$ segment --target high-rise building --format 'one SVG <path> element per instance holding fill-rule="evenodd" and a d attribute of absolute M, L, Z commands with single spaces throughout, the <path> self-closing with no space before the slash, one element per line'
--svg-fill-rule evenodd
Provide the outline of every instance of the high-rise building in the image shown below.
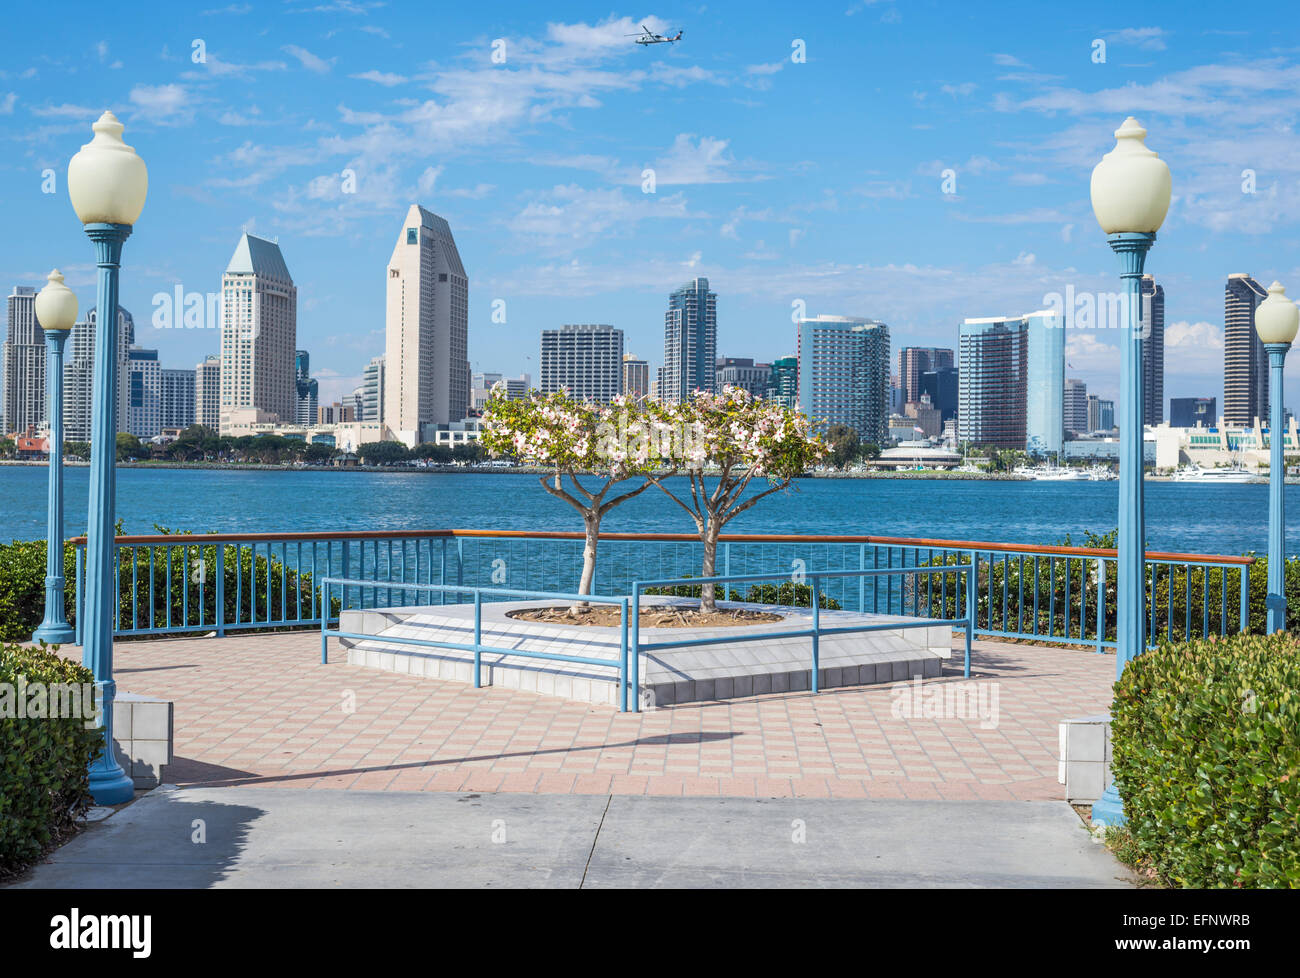
<path fill-rule="evenodd" d="M 127 350 L 127 373 L 124 379 L 127 386 L 127 432 L 141 439 L 149 439 L 159 434 L 162 427 L 162 413 L 161 370 L 157 350 L 132 347 Z"/>
<path fill-rule="evenodd" d="M 902 403 L 919 402 L 922 391 L 921 386 L 921 375 L 927 372 L 954 366 L 954 350 L 946 348 L 903 347 L 898 351 L 898 384 Z"/>
<path fill-rule="evenodd" d="M 163 368 L 160 372 L 160 429 L 175 428 L 187 428 L 195 424 L 196 394 L 196 372 L 192 370 Z"/>
<path fill-rule="evenodd" d="M 1018 317 L 967 318 L 959 330 L 959 386 L 958 431 L 960 441 L 1046 453 L 1060 452 L 1064 437 L 1064 329 L 1062 317 L 1047 310 Z"/>
<path fill-rule="evenodd" d="M 790 409 L 798 407 L 798 356 L 790 355 L 773 360 L 765 391 L 765 398 Z"/>
<path fill-rule="evenodd" d="M 1217 426 L 1217 399 L 1213 397 L 1190 397 L 1186 398 L 1170 398 L 1170 426 L 1178 428 L 1193 428 L 1199 425 L 1209 428 Z"/>
<path fill-rule="evenodd" d="M 385 391 L 385 357 L 381 355 L 370 359 L 363 371 L 362 378 L 362 401 L 357 420 L 374 421 L 382 421 Z"/>
<path fill-rule="evenodd" d="M 650 392 L 650 368 L 648 362 L 631 354 L 624 354 L 623 359 L 622 392 L 628 397 L 636 401 L 648 399 Z"/>
<path fill-rule="evenodd" d="M 1144 395 L 1143 418 L 1145 425 L 1158 425 L 1164 420 L 1164 362 L 1165 296 L 1163 286 L 1156 283 L 1153 276 L 1148 274 L 1142 277 L 1140 290 L 1142 306 L 1140 312 L 1143 331 L 1143 389 Z"/>
<path fill-rule="evenodd" d="M 718 358 L 715 367 L 715 391 L 720 392 L 727 386 L 743 388 L 755 399 L 762 399 L 765 395 L 767 385 L 771 371 L 771 363 L 757 363 L 751 358 Z"/>
<path fill-rule="evenodd" d="M 222 278 L 223 298 L 220 378 L 222 427 L 230 410 L 248 407 L 273 414 L 285 425 L 297 418 L 297 395 L 295 371 L 297 291 L 277 243 L 244 232 Z"/>
<path fill-rule="evenodd" d="M 977 318 L 964 320 L 959 329 L 959 384 L 958 437 L 961 442 L 1022 450 L 1026 443 L 1027 383 L 1028 379 L 1028 338 L 1027 321 L 1023 318 Z"/>
<path fill-rule="evenodd" d="M 929 395 L 931 405 L 940 411 L 941 424 L 957 417 L 959 398 L 959 371 L 953 366 L 922 372 L 920 382 L 921 395 Z"/>
<path fill-rule="evenodd" d="M 1087 400 L 1088 422 L 1088 428 L 1090 432 L 1108 432 L 1115 429 L 1114 401 L 1093 395 L 1088 395 Z"/>
<path fill-rule="evenodd" d="M 658 395 L 663 402 L 674 403 L 689 399 L 695 390 L 713 391 L 717 342 L 716 293 L 710 291 L 708 279 L 701 277 L 683 285 L 670 295 L 668 309 L 665 316 L 664 364 L 661 371 Z"/>
<path fill-rule="evenodd" d="M 529 374 L 524 373 L 517 377 L 506 377 L 500 373 L 490 372 L 474 373 L 471 378 L 471 409 L 476 413 L 482 412 L 491 396 L 493 388 L 499 383 L 504 385 L 506 398 L 510 400 L 521 400 L 526 397 L 530 388 L 531 379 Z"/>
<path fill-rule="evenodd" d="M 1076 378 L 1067 378 L 1065 382 L 1064 401 L 1064 426 L 1067 432 L 1084 433 L 1088 431 L 1087 385 L 1083 380 Z"/>
<path fill-rule="evenodd" d="M 386 331 L 383 424 L 410 447 L 422 440 L 427 426 L 463 421 L 470 402 L 468 348 L 468 280 L 447 221 L 417 204 L 410 205 L 387 268 Z"/>
<path fill-rule="evenodd" d="M 1063 422 L 1065 367 L 1065 331 L 1063 317 L 1050 311 L 1042 311 L 1026 315 L 1028 369 L 1026 377 L 1026 450 L 1036 454 L 1056 454 L 1062 450 L 1065 429 Z"/>
<path fill-rule="evenodd" d="M 46 421 L 46 380 L 45 376 L 46 354 L 44 331 L 36 319 L 35 308 L 36 288 L 16 285 L 7 300 L 7 330 L 0 354 L 0 434 L 25 432 L 28 427 L 43 428 Z"/>
<path fill-rule="evenodd" d="M 883 444 L 888 437 L 890 372 L 889 331 L 887 324 L 875 320 L 852 317 L 821 315 L 798 320 L 798 408 L 822 430 L 831 425 L 842 424 L 854 429 L 862 442 Z"/>
<path fill-rule="evenodd" d="M 219 426 L 220 412 L 220 388 L 221 359 L 215 355 L 208 355 L 202 363 L 197 364 L 194 371 L 195 377 L 194 390 L 195 394 L 194 405 L 195 423 L 216 432 Z"/>
<path fill-rule="evenodd" d="M 96 307 L 91 307 L 73 327 L 65 353 L 64 376 L 64 433 L 66 441 L 90 442 L 92 426 L 94 361 L 98 328 Z M 126 309 L 118 305 L 117 358 L 116 372 L 117 384 L 117 406 L 116 431 L 128 431 L 127 411 L 128 387 L 126 380 L 129 371 L 128 351 L 134 344 L 135 335 L 133 317 Z"/>
<path fill-rule="evenodd" d="M 581 325 L 563 325 L 559 330 L 543 330 L 541 336 L 540 365 L 540 389 L 544 394 L 566 389 L 577 400 L 606 403 L 622 392 L 622 379 L 624 335 L 622 330 L 606 324 L 585 324 Z"/>
<path fill-rule="evenodd" d="M 315 422 L 319 398 L 319 384 L 310 374 L 310 354 L 304 350 L 296 350 L 295 355 L 295 379 L 296 407 L 294 420 L 297 425 L 310 426 Z"/>
<path fill-rule="evenodd" d="M 335 425 L 349 423 L 356 421 L 355 414 L 355 408 L 353 403 L 335 402 L 328 405 L 319 405 L 318 410 L 318 415 L 315 423 L 321 425 Z"/>
<path fill-rule="evenodd" d="M 1250 427 L 1257 418 L 1266 421 L 1269 416 L 1268 381 L 1268 358 L 1255 329 L 1255 310 L 1268 294 L 1248 273 L 1229 274 L 1225 290 L 1224 338 L 1225 342 L 1224 398 L 1224 420 L 1227 425 Z"/>

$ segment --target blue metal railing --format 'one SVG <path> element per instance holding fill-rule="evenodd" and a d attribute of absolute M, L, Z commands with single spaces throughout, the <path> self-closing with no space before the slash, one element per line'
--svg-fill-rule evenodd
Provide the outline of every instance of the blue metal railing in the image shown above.
<path fill-rule="evenodd" d="M 528 600 L 553 600 L 571 603 L 610 604 L 620 608 L 620 647 L 618 660 L 619 712 L 628 711 L 629 679 L 629 599 L 624 596 L 617 597 L 497 588 L 469 588 L 454 586 L 410 583 L 396 584 L 356 579 L 326 577 L 321 580 L 325 601 L 329 601 L 331 585 L 361 588 L 379 586 L 429 594 L 471 594 L 474 608 L 472 644 L 384 634 L 382 641 L 388 643 L 471 652 L 473 656 L 473 687 L 481 688 L 482 654 L 487 653 L 606 667 L 616 664 L 611 659 L 486 645 L 482 641 L 482 600 L 484 596 Z M 328 662 L 328 639 L 332 637 L 359 640 L 376 639 L 377 635 L 328 628 L 327 619 L 320 622 L 321 663 Z"/>
<path fill-rule="evenodd" d="M 319 626 L 324 606 L 331 621 L 341 609 L 390 606 L 412 602 L 415 592 L 398 586 L 412 583 L 445 587 L 431 594 L 440 602 L 449 601 L 447 589 L 497 586 L 552 593 L 578 580 L 582 568 L 583 534 L 432 530 L 395 532 L 167 535 L 118 538 L 116 636 L 138 636 Z M 939 603 L 945 618 L 961 617 L 953 598 L 935 578 L 913 579 L 898 572 L 923 567 L 972 564 L 976 601 L 974 630 L 977 636 L 1082 644 L 1100 651 L 1115 646 L 1116 559 L 1112 550 L 858 536 L 738 535 L 724 535 L 718 546 L 716 567 L 722 577 L 785 572 L 794 580 L 816 569 L 828 599 L 844 610 L 908 613 Z M 1146 582 L 1148 634 L 1178 640 L 1248 630 L 1251 616 L 1250 558 L 1148 553 Z M 593 592 L 630 595 L 634 582 L 699 575 L 704 553 L 698 538 L 687 534 L 611 534 L 601 535 Z M 85 575 L 84 541 L 77 541 L 75 623 L 80 627 Z M 342 586 L 325 606 L 320 579 L 329 576 L 364 582 Z M 774 603 L 794 603 L 793 592 L 780 591 Z M 865 576 L 867 569 L 896 572 Z"/>

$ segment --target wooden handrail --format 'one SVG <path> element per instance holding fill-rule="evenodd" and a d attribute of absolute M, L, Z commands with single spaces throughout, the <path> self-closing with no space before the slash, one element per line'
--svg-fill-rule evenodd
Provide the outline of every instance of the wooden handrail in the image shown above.
<path fill-rule="evenodd" d="M 466 538 L 582 540 L 585 534 L 574 531 L 439 529 L 395 531 L 315 531 L 276 533 L 243 533 L 126 535 L 115 537 L 118 545 L 188 546 L 223 543 L 289 543 L 335 540 Z M 829 543 L 1032 554 L 1075 557 L 1116 558 L 1116 549 L 1049 545 L 1013 544 L 976 541 L 860 535 L 763 534 L 736 533 L 719 535 L 719 542 L 788 543 L 816 544 Z M 1257 561 L 1253 556 L 1215 555 L 1146 551 L 1146 559 L 1186 563 L 1250 566 Z M 601 541 L 699 542 L 699 535 L 686 533 L 640 533 L 613 532 L 600 534 Z M 86 537 L 80 536 L 67 541 L 75 545 L 85 545 Z"/>

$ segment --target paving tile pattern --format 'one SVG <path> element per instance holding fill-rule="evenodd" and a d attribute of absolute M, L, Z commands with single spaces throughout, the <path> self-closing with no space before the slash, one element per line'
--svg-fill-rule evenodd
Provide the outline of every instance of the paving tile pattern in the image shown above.
<path fill-rule="evenodd" d="M 1057 783 L 1058 724 L 1061 719 L 1105 712 L 1110 702 L 1115 659 L 1090 652 L 987 642 L 976 643 L 973 679 L 961 679 L 958 655 L 944 664 L 943 676 L 917 683 L 799 692 L 685 704 L 634 714 L 518 690 L 487 688 L 348 665 L 335 640 L 329 665 L 319 664 L 319 634 L 301 632 L 116 643 L 118 688 L 175 701 L 175 762 L 166 770 L 167 781 L 183 785 L 248 785 L 405 791 L 519 792 L 710 796 L 1026 800 L 1060 800 L 1064 788 Z"/>

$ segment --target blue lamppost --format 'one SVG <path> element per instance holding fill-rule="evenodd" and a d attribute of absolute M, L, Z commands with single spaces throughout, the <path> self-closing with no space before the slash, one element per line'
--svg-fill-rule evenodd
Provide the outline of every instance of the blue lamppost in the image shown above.
<path fill-rule="evenodd" d="M 78 305 L 75 294 L 65 285 L 63 275 L 56 269 L 49 274 L 47 284 L 35 298 L 36 317 L 45 334 L 47 353 L 46 378 L 47 400 L 48 444 L 47 568 L 45 584 L 45 604 L 43 621 L 33 633 L 33 639 L 53 644 L 67 644 L 75 641 L 75 631 L 67 622 L 65 612 L 63 481 L 62 461 L 63 451 L 63 364 L 65 343 L 76 318 Z"/>
<path fill-rule="evenodd" d="M 149 179 L 144 161 L 120 139 L 124 127 L 110 111 L 93 124 L 94 138 L 70 160 L 67 183 L 72 204 L 95 248 L 98 268 L 96 336 L 92 388 L 91 460 L 89 484 L 83 635 L 83 662 L 93 673 L 103 717 L 104 749 L 89 769 L 90 791 L 98 804 L 116 804 L 131 800 L 135 787 L 116 759 L 112 735 L 115 683 L 113 677 L 113 631 L 119 600 L 116 586 L 115 503 L 118 361 L 118 276 L 122 246 L 143 208 Z"/>
<path fill-rule="evenodd" d="M 1121 337 L 1120 440 L 1120 500 L 1117 565 L 1117 679 L 1131 659 L 1145 651 L 1145 557 L 1143 451 L 1143 391 L 1141 307 L 1141 281 L 1146 256 L 1167 213 L 1171 196 L 1171 178 L 1168 166 L 1144 145 L 1146 131 L 1130 116 L 1115 133 L 1116 145 L 1093 170 L 1090 191 L 1094 213 L 1112 248 L 1120 258 L 1126 291 L 1125 316 Z M 1122 803 L 1113 781 L 1093 807 L 1092 820 L 1097 825 L 1118 825 L 1124 822 Z"/>
<path fill-rule="evenodd" d="M 1269 356 L 1270 366 L 1270 464 L 1267 623 L 1268 633 L 1287 629 L 1287 604 L 1285 588 L 1285 539 L 1284 494 L 1285 474 L 1283 412 L 1284 391 L 1283 384 L 1284 360 L 1300 324 L 1300 309 L 1286 296 L 1284 287 L 1276 281 L 1270 287 L 1268 296 L 1255 311 L 1256 330 Z"/>

